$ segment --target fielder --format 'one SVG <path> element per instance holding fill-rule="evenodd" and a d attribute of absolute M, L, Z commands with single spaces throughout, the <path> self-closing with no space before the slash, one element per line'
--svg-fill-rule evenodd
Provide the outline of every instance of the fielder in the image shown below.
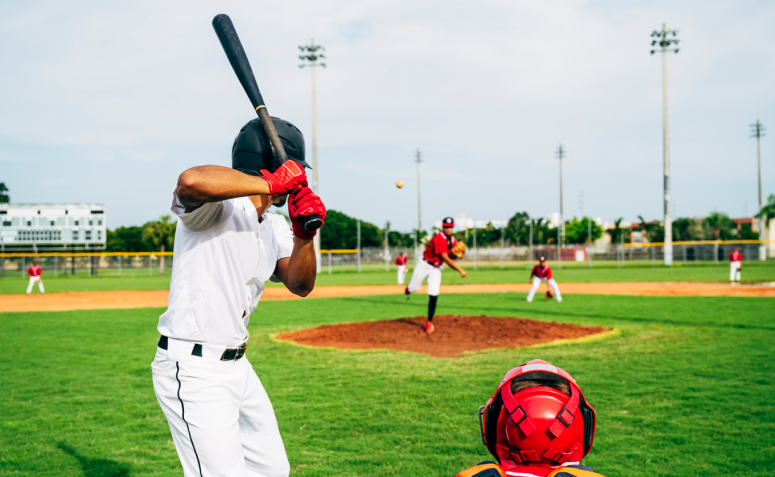
<path fill-rule="evenodd" d="M 32 265 L 28 268 L 27 272 L 29 279 L 29 283 L 26 292 L 28 294 L 30 294 L 35 284 L 37 281 L 40 293 L 45 293 L 44 287 L 41 276 L 42 270 L 38 265 L 37 260 L 33 260 Z"/>
<path fill-rule="evenodd" d="M 457 243 L 452 233 L 454 228 L 454 221 L 450 216 L 442 220 L 442 230 L 431 239 L 424 252 L 422 258 L 415 267 L 410 282 L 405 289 L 406 296 L 416 292 L 422 285 L 423 281 L 427 278 L 427 292 L 429 296 L 428 315 L 424 330 L 429 334 L 436 331 L 432 322 L 434 316 L 441 283 L 443 264 L 446 264 L 460 273 L 463 278 L 467 277 L 467 272 L 453 262 L 452 258 L 459 259 L 463 257 L 466 248 L 464 243 Z"/>
<path fill-rule="evenodd" d="M 397 270 L 397 279 L 399 285 L 404 283 L 405 278 L 407 271 L 407 266 L 406 264 L 408 259 L 407 255 L 403 252 L 401 252 L 396 259 L 395 263 Z"/>
<path fill-rule="evenodd" d="M 290 122 L 272 118 L 290 160 L 283 164 L 278 164 L 259 119 L 254 119 L 243 127 L 235 140 L 232 151 L 232 169 L 218 166 L 198 166 L 181 173 L 173 194 L 172 211 L 178 218 L 168 310 L 159 318 L 158 329 L 161 335 L 152 366 L 153 384 L 157 399 L 166 417 L 186 477 L 219 476 L 288 477 L 290 468 L 271 402 L 246 356 L 248 333 L 246 327 L 263 293 L 266 280 L 282 282 L 292 293 L 304 297 L 313 289 L 316 277 L 316 259 L 312 239 L 316 232 L 308 233 L 303 226 L 303 217 L 316 214 L 325 220 L 325 209 L 321 201 L 306 185 L 303 135 Z M 287 198 L 293 233 L 282 216 L 266 212 L 270 205 L 282 206 Z"/>
<path fill-rule="evenodd" d="M 743 257 L 739 251 L 738 247 L 734 247 L 733 252 L 729 255 L 730 265 L 730 281 L 732 285 L 740 284 L 741 278 L 742 263 Z"/>
<path fill-rule="evenodd" d="M 493 395 L 479 410 L 480 430 L 482 441 L 498 462 L 485 462 L 459 473 L 456 477 L 588 477 L 601 476 L 590 468 L 581 464 L 581 460 L 589 453 L 593 445 L 596 423 L 596 414 L 574 379 L 565 371 L 545 361 L 536 359 L 511 370 L 506 374 Z"/>
<path fill-rule="evenodd" d="M 532 280 L 532 285 L 527 297 L 527 302 L 532 302 L 533 298 L 541 283 L 545 282 L 554 290 L 554 294 L 557 301 L 561 303 L 562 299 L 559 288 L 556 282 L 552 277 L 551 269 L 547 263 L 546 265 L 546 258 L 542 256 L 539 261 L 539 264 L 532 269 L 529 281 L 530 283 Z M 552 295 L 547 286 L 546 297 L 547 299 L 551 299 Z"/>

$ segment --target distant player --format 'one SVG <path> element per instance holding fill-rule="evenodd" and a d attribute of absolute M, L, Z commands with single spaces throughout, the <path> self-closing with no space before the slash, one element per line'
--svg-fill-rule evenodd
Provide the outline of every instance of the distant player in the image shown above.
<path fill-rule="evenodd" d="M 732 285 L 740 283 L 741 277 L 742 264 L 743 256 L 739 251 L 738 247 L 734 247 L 733 252 L 729 255 L 730 265 L 730 281 Z"/>
<path fill-rule="evenodd" d="M 397 276 L 398 284 L 403 284 L 404 282 L 407 271 L 407 266 L 406 264 L 408 259 L 407 255 L 402 251 L 396 259 L 395 262 L 397 269 Z"/>
<path fill-rule="evenodd" d="M 405 290 L 406 295 L 416 292 L 421 286 L 423 282 L 427 277 L 427 292 L 429 296 L 428 316 L 424 331 L 429 334 L 435 331 L 432 321 L 434 316 L 441 284 L 442 270 L 445 263 L 460 273 L 464 279 L 468 273 L 452 261 L 452 257 L 458 259 L 463 257 L 465 250 L 465 244 L 456 242 L 453 235 L 454 221 L 450 216 L 442 220 L 442 230 L 431 239 L 424 252 L 422 258 L 415 267 L 410 281 Z"/>
<path fill-rule="evenodd" d="M 28 267 L 27 273 L 29 277 L 29 282 L 26 293 L 30 294 L 35 284 L 37 281 L 40 293 L 45 293 L 45 292 L 41 276 L 42 270 L 38 265 L 38 261 L 33 260 L 32 266 Z"/>
<path fill-rule="evenodd" d="M 533 298 L 541 283 L 545 282 L 553 289 L 555 297 L 558 302 L 562 302 L 562 299 L 559 288 L 556 282 L 552 277 L 551 269 L 547 263 L 546 265 L 546 258 L 542 256 L 539 261 L 539 264 L 532 269 L 529 281 L 530 283 L 532 280 L 532 285 L 527 297 L 527 302 L 532 302 Z M 551 291 L 549 291 L 547 286 L 546 296 L 547 300 L 553 298 Z"/>

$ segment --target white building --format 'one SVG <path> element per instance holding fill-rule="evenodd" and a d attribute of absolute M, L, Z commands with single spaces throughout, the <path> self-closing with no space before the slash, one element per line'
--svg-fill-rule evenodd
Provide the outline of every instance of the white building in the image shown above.
<path fill-rule="evenodd" d="M 40 247 L 51 249 L 57 246 L 67 246 L 71 249 L 76 247 L 84 249 L 105 248 L 106 242 L 106 219 L 104 204 L 19 204 L 1 203 L 0 208 L 0 244 L 4 250 L 9 248 L 29 248 L 36 250 Z"/>

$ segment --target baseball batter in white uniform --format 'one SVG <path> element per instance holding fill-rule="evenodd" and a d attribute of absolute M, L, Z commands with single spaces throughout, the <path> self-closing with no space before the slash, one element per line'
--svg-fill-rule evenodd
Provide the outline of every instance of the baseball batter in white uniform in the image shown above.
<path fill-rule="evenodd" d="M 161 335 L 152 367 L 153 383 L 157 399 L 166 417 L 186 477 L 235 476 L 289 476 L 290 468 L 271 402 L 246 356 L 248 336 L 247 325 L 257 306 L 267 280 L 282 282 L 295 294 L 305 297 L 314 287 L 316 268 L 313 235 L 303 229 L 303 217 L 315 212 L 324 220 L 325 210 L 319 199 L 308 189 L 302 155 L 270 172 L 262 168 L 261 173 L 242 167 L 237 170 L 216 166 L 195 167 L 181 174 L 174 192 L 171 211 L 178 217 L 168 309 L 159 319 L 158 329 Z M 270 205 L 284 202 L 290 191 L 289 210 L 293 226 L 293 233 L 281 215 L 265 212 Z"/>

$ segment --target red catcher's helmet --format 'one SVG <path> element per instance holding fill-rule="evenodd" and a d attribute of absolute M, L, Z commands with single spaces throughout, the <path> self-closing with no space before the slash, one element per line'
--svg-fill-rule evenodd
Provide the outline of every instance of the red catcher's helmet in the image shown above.
<path fill-rule="evenodd" d="M 483 443 L 505 470 L 526 466 L 549 467 L 557 466 L 567 462 L 577 462 L 587 455 L 593 444 L 596 419 L 595 411 L 586 401 L 575 381 L 567 372 L 543 360 L 533 360 L 509 371 L 502 380 L 493 396 L 479 409 L 480 425 Z M 543 386 L 529 387 L 512 395 L 511 381 L 547 380 L 567 384 L 570 389 L 570 396 L 556 389 Z"/>

